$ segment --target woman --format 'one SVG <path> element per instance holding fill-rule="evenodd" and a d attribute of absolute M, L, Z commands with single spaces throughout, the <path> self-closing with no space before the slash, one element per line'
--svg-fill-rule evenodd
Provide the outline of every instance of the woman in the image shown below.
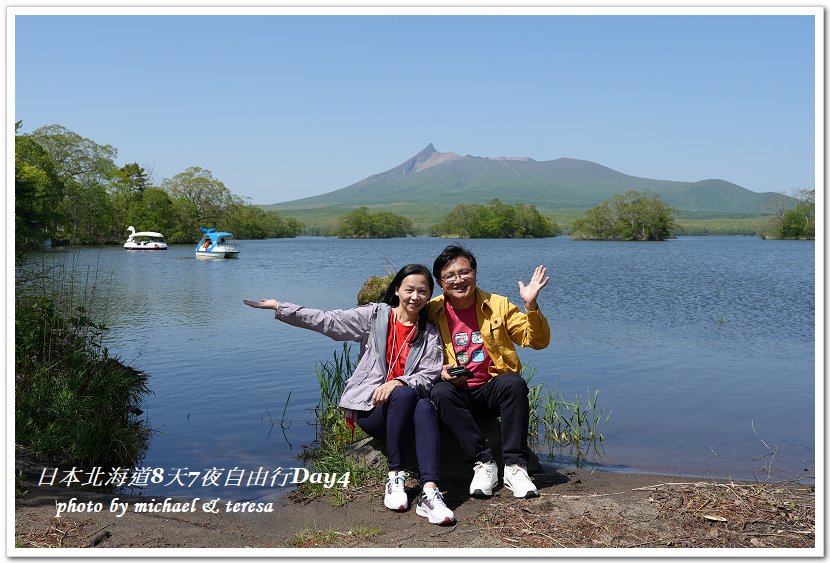
<path fill-rule="evenodd" d="M 257 308 L 275 310 L 275 318 L 286 323 L 320 332 L 336 340 L 352 340 L 361 342 L 359 361 L 343 392 L 339 403 L 367 434 L 385 440 L 389 467 L 383 504 L 391 510 L 405 511 L 409 504 L 404 485 L 407 474 L 403 471 L 405 450 L 413 435 L 421 478 L 422 492 L 417 502 L 416 513 L 435 524 L 452 524 L 455 520 L 452 511 L 447 507 L 437 486 L 438 478 L 439 435 L 437 413 L 429 398 L 429 390 L 440 377 L 443 361 L 442 345 L 437 328 L 427 321 L 425 307 L 435 287 L 429 268 L 419 264 L 409 264 L 398 272 L 387 289 L 381 303 L 374 303 L 347 310 L 322 311 L 272 299 L 244 300 L 244 304 Z"/>

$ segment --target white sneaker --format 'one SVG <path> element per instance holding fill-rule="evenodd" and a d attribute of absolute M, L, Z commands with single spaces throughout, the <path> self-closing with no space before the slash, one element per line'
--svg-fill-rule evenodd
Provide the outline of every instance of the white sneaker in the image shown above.
<path fill-rule="evenodd" d="M 424 488 L 422 493 L 418 499 L 416 509 L 416 514 L 428 518 L 430 523 L 442 525 L 453 524 L 455 520 L 454 514 L 446 505 L 440 491 L 436 488 Z"/>
<path fill-rule="evenodd" d="M 469 491 L 471 496 L 478 498 L 489 498 L 493 493 L 493 488 L 498 484 L 498 466 L 492 461 L 485 463 L 480 461 L 475 463 L 474 468 L 474 476 L 470 484 Z"/>
<path fill-rule="evenodd" d="M 405 490 L 405 480 L 409 475 L 403 471 L 389 471 L 385 490 L 384 501 L 384 505 L 391 510 L 398 511 L 405 511 L 408 507 L 408 497 Z"/>
<path fill-rule="evenodd" d="M 531 480 L 525 468 L 520 465 L 506 465 L 504 475 L 504 485 L 513 492 L 513 496 L 519 498 L 530 498 L 539 496 L 536 486 Z"/>

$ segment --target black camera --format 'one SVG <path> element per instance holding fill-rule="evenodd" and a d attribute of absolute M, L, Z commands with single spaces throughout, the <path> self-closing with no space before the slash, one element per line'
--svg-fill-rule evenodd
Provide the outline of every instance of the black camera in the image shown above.
<path fill-rule="evenodd" d="M 464 377 L 468 378 L 473 376 L 472 372 L 468 368 L 464 366 L 450 367 L 447 371 L 450 376 L 457 377 Z"/>

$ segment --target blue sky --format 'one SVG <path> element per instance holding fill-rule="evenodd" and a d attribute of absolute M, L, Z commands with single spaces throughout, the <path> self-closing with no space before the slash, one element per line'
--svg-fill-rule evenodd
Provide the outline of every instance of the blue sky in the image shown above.
<path fill-rule="evenodd" d="M 137 162 L 153 170 L 157 182 L 195 165 L 208 169 L 232 191 L 264 205 L 336 190 L 400 164 L 432 142 L 438 151 L 483 156 L 528 156 L 540 161 L 568 157 L 593 161 L 630 175 L 686 182 L 719 177 L 755 191 L 783 191 L 815 187 L 815 91 L 814 24 L 812 16 L 710 15 L 650 16 L 633 15 L 365 16 L 191 15 L 177 16 L 18 15 L 15 19 L 15 120 L 23 120 L 23 133 L 54 122 L 119 151 L 118 164 Z"/>

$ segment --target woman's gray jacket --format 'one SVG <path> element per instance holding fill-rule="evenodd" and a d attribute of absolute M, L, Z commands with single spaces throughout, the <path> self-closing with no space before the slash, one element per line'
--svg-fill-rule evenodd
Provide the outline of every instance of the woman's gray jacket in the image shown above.
<path fill-rule="evenodd" d="M 386 382 L 388 371 L 386 352 L 391 307 L 384 303 L 373 303 L 346 310 L 323 311 L 281 301 L 275 313 L 276 319 L 292 325 L 316 331 L 338 341 L 360 341 L 360 354 L 358 363 L 346 385 L 339 404 L 342 408 L 369 412 L 374 406 L 372 395 L 377 387 Z M 404 374 L 398 378 L 417 392 L 420 397 L 428 397 L 431 386 L 440 379 L 443 363 L 443 352 L 441 338 L 435 326 L 428 322 L 425 337 L 410 350 L 405 365 Z"/>

